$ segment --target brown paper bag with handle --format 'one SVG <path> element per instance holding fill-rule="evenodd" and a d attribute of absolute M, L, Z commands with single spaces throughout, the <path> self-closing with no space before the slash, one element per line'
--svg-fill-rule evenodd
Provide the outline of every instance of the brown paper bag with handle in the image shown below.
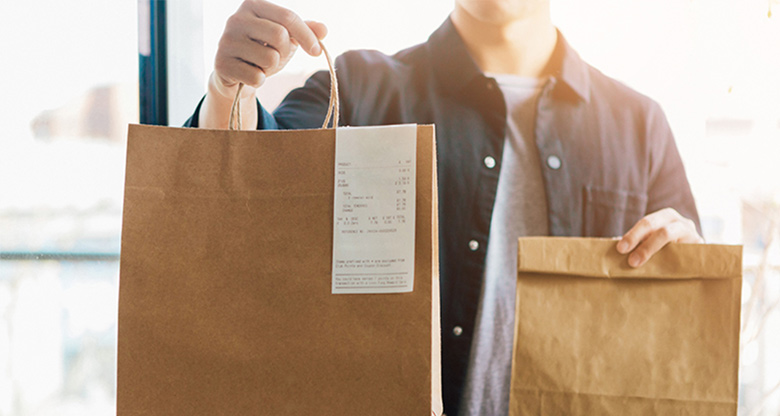
<path fill-rule="evenodd" d="M 737 415 L 741 273 L 741 246 L 669 244 L 638 270 L 630 268 L 625 257 L 616 251 L 616 240 L 579 238 L 540 238 L 519 238 L 516 323 L 510 401 L 510 415 L 699 415 L 704 416 Z"/>
<path fill-rule="evenodd" d="M 237 131 L 134 126 L 129 127 L 119 297 L 117 415 L 299 415 L 441 415 L 436 182 L 434 127 L 417 126 L 415 265 L 413 292 L 399 294 L 331 295 L 335 129 L 292 131 Z"/>

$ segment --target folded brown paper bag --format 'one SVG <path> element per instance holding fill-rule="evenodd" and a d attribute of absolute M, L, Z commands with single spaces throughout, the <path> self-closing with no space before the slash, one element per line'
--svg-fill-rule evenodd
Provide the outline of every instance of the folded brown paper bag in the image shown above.
<path fill-rule="evenodd" d="M 626 256 L 616 252 L 616 240 L 576 238 L 520 238 L 518 248 L 517 308 L 509 415 L 708 415 L 737 415 L 741 268 L 741 246 L 669 244 L 640 269 L 629 268 Z"/>

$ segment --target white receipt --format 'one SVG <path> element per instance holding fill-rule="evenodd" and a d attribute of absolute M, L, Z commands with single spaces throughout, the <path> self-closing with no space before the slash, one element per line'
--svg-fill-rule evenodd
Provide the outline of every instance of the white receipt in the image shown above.
<path fill-rule="evenodd" d="M 416 161 L 416 147 L 417 125 L 398 125 L 375 127 L 340 128 L 336 131 L 332 293 L 341 294 L 398 293 L 412 291 L 414 282 Z"/>

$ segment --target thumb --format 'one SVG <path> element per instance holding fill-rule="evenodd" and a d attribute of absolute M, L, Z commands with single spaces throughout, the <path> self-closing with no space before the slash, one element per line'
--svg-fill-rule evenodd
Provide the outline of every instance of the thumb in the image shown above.
<path fill-rule="evenodd" d="M 322 23 L 314 21 L 306 21 L 307 26 L 313 31 L 316 37 L 320 40 L 324 39 L 327 35 L 328 31 L 327 27 Z"/>

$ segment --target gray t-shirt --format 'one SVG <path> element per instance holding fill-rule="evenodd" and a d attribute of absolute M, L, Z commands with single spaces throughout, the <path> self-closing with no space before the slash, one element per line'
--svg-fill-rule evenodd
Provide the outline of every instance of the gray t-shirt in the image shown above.
<path fill-rule="evenodd" d="M 548 235 L 547 203 L 539 157 L 534 138 L 534 125 L 537 97 L 545 81 L 538 79 L 499 74 L 493 74 L 504 96 L 507 108 L 507 128 L 495 203 L 491 221 L 484 278 L 464 392 L 459 416 L 504 416 L 508 414 L 515 309 L 517 238 L 523 236 Z"/>

